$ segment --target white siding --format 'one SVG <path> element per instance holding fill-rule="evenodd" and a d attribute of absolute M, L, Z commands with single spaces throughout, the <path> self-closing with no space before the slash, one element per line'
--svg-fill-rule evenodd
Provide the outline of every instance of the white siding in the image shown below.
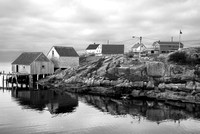
<path fill-rule="evenodd" d="M 89 54 L 95 54 L 96 52 L 96 48 L 95 50 L 93 49 L 91 50 L 86 50 L 86 53 Z"/>
<path fill-rule="evenodd" d="M 146 49 L 145 48 L 144 46 L 140 46 L 136 48 L 132 48 L 132 51 L 135 52 L 142 52 Z"/>
<path fill-rule="evenodd" d="M 74 67 L 80 66 L 79 65 L 79 57 L 60 57 L 60 68 Z"/>
<path fill-rule="evenodd" d="M 30 74 L 30 65 L 18 65 L 18 69 L 18 73 L 21 73 Z M 12 72 L 16 73 L 16 67 L 17 65 L 12 65 Z"/>
<path fill-rule="evenodd" d="M 100 44 L 96 49 L 88 50 L 86 50 L 86 53 L 89 54 L 101 54 L 102 52 L 102 46 Z"/>
<path fill-rule="evenodd" d="M 47 56 L 49 59 L 54 58 L 59 58 L 60 57 L 58 53 L 57 52 L 54 47 L 52 47 L 48 54 L 47 55 Z M 54 55 L 51 54 L 54 52 Z M 52 51 L 53 51 L 53 52 L 52 53 Z"/>

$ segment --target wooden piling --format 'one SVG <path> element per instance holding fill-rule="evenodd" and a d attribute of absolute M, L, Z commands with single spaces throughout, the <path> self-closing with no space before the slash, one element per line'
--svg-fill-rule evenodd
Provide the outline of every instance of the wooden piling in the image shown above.
<path fill-rule="evenodd" d="M 5 72 L 3 70 L 2 77 L 3 75 L 2 80 L 2 84 L 4 90 L 4 74 Z"/>

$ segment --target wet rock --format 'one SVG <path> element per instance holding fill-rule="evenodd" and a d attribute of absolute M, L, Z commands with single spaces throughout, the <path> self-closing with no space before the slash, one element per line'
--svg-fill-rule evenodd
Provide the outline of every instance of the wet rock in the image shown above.
<path fill-rule="evenodd" d="M 147 65 L 147 75 L 151 77 L 160 77 L 164 76 L 165 72 L 165 67 L 164 63 L 160 62 L 148 62 Z"/>

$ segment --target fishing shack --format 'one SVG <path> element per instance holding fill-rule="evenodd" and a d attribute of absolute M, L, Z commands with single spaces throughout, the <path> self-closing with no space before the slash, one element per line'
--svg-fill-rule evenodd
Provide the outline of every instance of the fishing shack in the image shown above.
<path fill-rule="evenodd" d="M 37 81 L 41 76 L 44 77 L 46 75 L 53 74 L 54 72 L 54 65 L 51 60 L 50 60 L 41 52 L 24 52 L 12 62 L 12 73 L 17 75 L 18 76 L 29 76 L 29 79 L 31 79 L 36 76 Z"/>

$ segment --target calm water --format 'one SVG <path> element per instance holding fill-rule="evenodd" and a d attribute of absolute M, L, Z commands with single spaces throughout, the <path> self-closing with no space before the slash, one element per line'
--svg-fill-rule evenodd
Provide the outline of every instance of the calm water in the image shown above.
<path fill-rule="evenodd" d="M 181 134 L 185 133 L 200 134 L 200 106 L 191 104 L 183 104 L 175 103 L 182 108 L 180 108 L 159 102 L 153 101 L 140 100 L 122 101 L 109 98 L 85 95 L 84 96 L 68 93 L 60 93 L 50 90 L 6 90 L 0 89 L 0 134 L 16 134 L 39 133 L 50 134 L 54 133 L 81 134 L 170 134 Z"/>

